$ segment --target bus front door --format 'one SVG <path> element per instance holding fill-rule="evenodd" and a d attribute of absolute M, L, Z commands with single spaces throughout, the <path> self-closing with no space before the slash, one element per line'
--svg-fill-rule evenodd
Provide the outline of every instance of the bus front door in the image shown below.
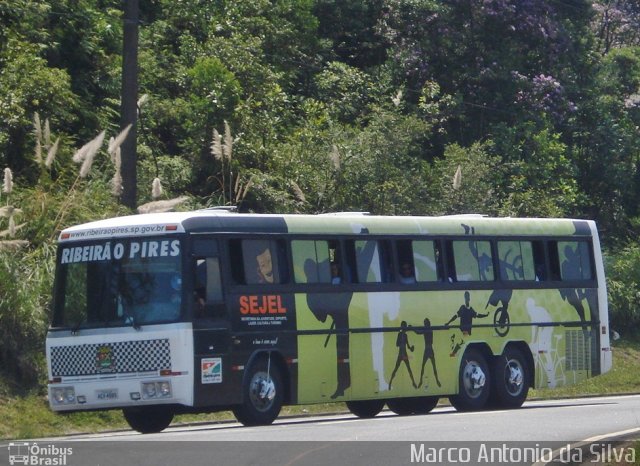
<path fill-rule="evenodd" d="M 238 402 L 236 395 L 240 392 L 232 388 L 240 384 L 238 372 L 232 370 L 232 356 L 233 346 L 230 322 L 226 307 L 223 291 L 220 260 L 215 254 L 215 249 L 210 256 L 195 256 L 194 261 L 193 324 L 194 334 L 194 406 L 200 407 L 229 405 Z"/>

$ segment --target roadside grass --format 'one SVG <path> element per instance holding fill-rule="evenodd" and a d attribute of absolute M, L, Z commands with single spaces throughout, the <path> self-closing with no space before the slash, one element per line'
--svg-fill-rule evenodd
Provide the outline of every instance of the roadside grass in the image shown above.
<path fill-rule="evenodd" d="M 0 417 L 3 421 L 0 425 L 0 439 L 5 440 L 24 439 L 60 436 L 111 431 L 126 430 L 130 429 L 120 410 L 116 410 L 93 412 L 80 412 L 65 414 L 56 414 L 49 409 L 48 402 L 42 395 L 34 394 L 19 397 L 0 397 Z M 344 403 L 327 403 L 311 405 L 287 406 L 283 407 L 279 417 L 292 416 L 317 415 L 342 412 L 348 412 Z M 235 418 L 230 410 L 206 414 L 191 414 L 179 415 L 174 418 L 172 425 L 195 425 L 203 423 L 222 422 L 235 422 Z"/>
<path fill-rule="evenodd" d="M 15 395 L 7 387 L 6 382 L 0 379 L 0 439 L 10 440 L 60 436 L 76 434 L 128 429 L 128 425 L 119 410 L 95 412 L 84 412 L 65 414 L 56 414 L 50 411 L 46 399 L 41 393 L 35 392 Z M 572 386 L 553 389 L 538 389 L 530 391 L 529 399 L 544 399 L 583 396 L 594 396 L 640 392 L 640 341 L 619 341 L 614 343 L 613 354 L 614 368 L 608 373 L 598 377 L 592 378 Z M 327 403 L 312 405 L 287 406 L 282 409 L 281 416 L 317 415 L 347 411 L 344 403 Z M 174 424 L 196 424 L 208 422 L 232 422 L 234 418 L 230 410 L 217 413 L 197 415 L 178 415 L 174 420 Z M 441 402 L 446 404 L 446 397 Z"/>

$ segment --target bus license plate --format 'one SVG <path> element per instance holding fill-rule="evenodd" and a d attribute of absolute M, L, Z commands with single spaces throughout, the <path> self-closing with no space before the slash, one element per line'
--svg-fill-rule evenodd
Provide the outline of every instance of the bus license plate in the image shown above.
<path fill-rule="evenodd" d="M 114 400 L 118 399 L 118 393 L 117 389 L 105 389 L 103 390 L 97 390 L 96 392 L 96 396 L 98 400 L 105 401 L 110 400 Z"/>

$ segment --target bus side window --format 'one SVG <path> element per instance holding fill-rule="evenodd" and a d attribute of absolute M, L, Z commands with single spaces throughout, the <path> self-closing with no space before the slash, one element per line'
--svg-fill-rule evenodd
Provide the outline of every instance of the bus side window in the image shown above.
<path fill-rule="evenodd" d="M 230 240 L 229 247 L 233 278 L 235 283 L 252 285 L 261 284 L 267 285 L 285 283 L 289 280 L 286 245 L 284 240 L 260 239 L 246 239 L 244 240 Z"/>
<path fill-rule="evenodd" d="M 215 257 L 211 258 L 207 258 L 205 263 L 206 263 L 207 278 L 206 283 L 206 298 L 207 302 L 217 303 L 222 301 L 222 288 L 219 258 Z"/>
<path fill-rule="evenodd" d="M 393 256 L 391 242 L 387 240 L 378 241 L 379 254 L 380 258 L 381 274 L 381 281 L 385 283 L 390 283 L 394 281 L 394 273 Z"/>
<path fill-rule="evenodd" d="M 398 240 L 396 243 L 398 269 L 398 273 L 396 278 L 398 282 L 404 285 L 409 285 L 417 283 L 416 280 L 416 271 L 414 261 L 414 257 L 411 240 Z"/>
<path fill-rule="evenodd" d="M 427 282 L 442 281 L 443 277 L 442 264 L 438 245 L 433 241 L 412 241 L 413 260 L 415 267 L 417 282 Z"/>
<path fill-rule="evenodd" d="M 345 257 L 346 267 L 343 273 L 345 283 L 358 283 L 357 277 L 356 252 L 355 245 L 354 241 L 349 240 L 344 242 L 345 253 Z"/>
<path fill-rule="evenodd" d="M 393 281 L 393 270 L 391 249 L 391 245 L 389 241 L 364 240 L 351 240 L 346 242 L 347 261 L 349 272 L 353 281 L 357 283 L 387 283 Z"/>
<path fill-rule="evenodd" d="M 535 272 L 535 281 L 544 281 L 548 280 L 548 277 L 546 263 L 544 249 L 544 243 L 541 241 L 532 241 L 533 252 L 533 256 Z"/>
<path fill-rule="evenodd" d="M 219 257 L 210 257 L 206 258 L 196 258 L 194 295 L 195 317 L 218 317 L 224 314 L 224 305 Z"/>
<path fill-rule="evenodd" d="M 293 263 L 294 281 L 297 283 L 331 283 L 331 265 L 329 245 L 327 241 L 319 240 L 292 240 L 291 245 Z"/>
<path fill-rule="evenodd" d="M 344 272 L 342 269 L 342 258 L 340 244 L 338 241 L 333 240 L 328 242 L 329 244 L 330 271 L 331 275 L 331 284 L 337 285 L 344 283 Z"/>
<path fill-rule="evenodd" d="M 497 245 L 501 278 L 507 281 L 519 281 L 523 280 L 530 281 L 539 281 L 543 279 L 544 275 L 544 254 L 541 259 L 536 256 L 536 242 L 528 241 L 498 241 Z"/>
<path fill-rule="evenodd" d="M 549 259 L 550 275 L 550 279 L 554 281 L 558 281 L 561 279 L 560 268 L 560 258 L 558 252 L 558 241 L 549 241 L 547 244 Z"/>
<path fill-rule="evenodd" d="M 229 241 L 229 247 L 228 247 L 230 259 L 231 271 L 232 278 L 234 283 L 239 284 L 246 284 L 245 275 L 243 255 L 242 248 L 242 241 L 238 239 L 233 239 Z"/>
<path fill-rule="evenodd" d="M 489 241 L 482 241 L 472 240 L 464 241 L 454 240 L 452 246 L 454 258 L 456 275 L 455 277 L 456 281 L 490 281 L 494 280 L 494 275 L 491 245 Z"/>
<path fill-rule="evenodd" d="M 447 239 L 444 243 L 444 258 L 443 265 L 446 264 L 446 282 L 453 283 L 457 281 L 456 264 L 454 258 L 453 241 Z"/>
<path fill-rule="evenodd" d="M 589 244 L 584 241 L 558 241 L 557 245 L 560 267 L 560 276 L 563 281 L 572 280 L 589 280 L 593 278 L 591 263 L 591 258 Z"/>

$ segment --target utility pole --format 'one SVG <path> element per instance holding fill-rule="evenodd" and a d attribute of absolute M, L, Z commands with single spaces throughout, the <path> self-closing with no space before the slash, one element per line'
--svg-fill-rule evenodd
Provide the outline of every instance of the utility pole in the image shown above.
<path fill-rule="evenodd" d="M 121 152 L 122 162 L 121 169 L 123 184 L 123 190 L 121 196 L 121 202 L 126 206 L 132 209 L 137 208 L 137 117 L 138 71 L 138 33 L 139 11 L 139 0 L 124 0 L 123 35 L 123 51 L 121 109 L 121 130 L 130 124 L 132 125 L 127 137 L 121 146 Z"/>

